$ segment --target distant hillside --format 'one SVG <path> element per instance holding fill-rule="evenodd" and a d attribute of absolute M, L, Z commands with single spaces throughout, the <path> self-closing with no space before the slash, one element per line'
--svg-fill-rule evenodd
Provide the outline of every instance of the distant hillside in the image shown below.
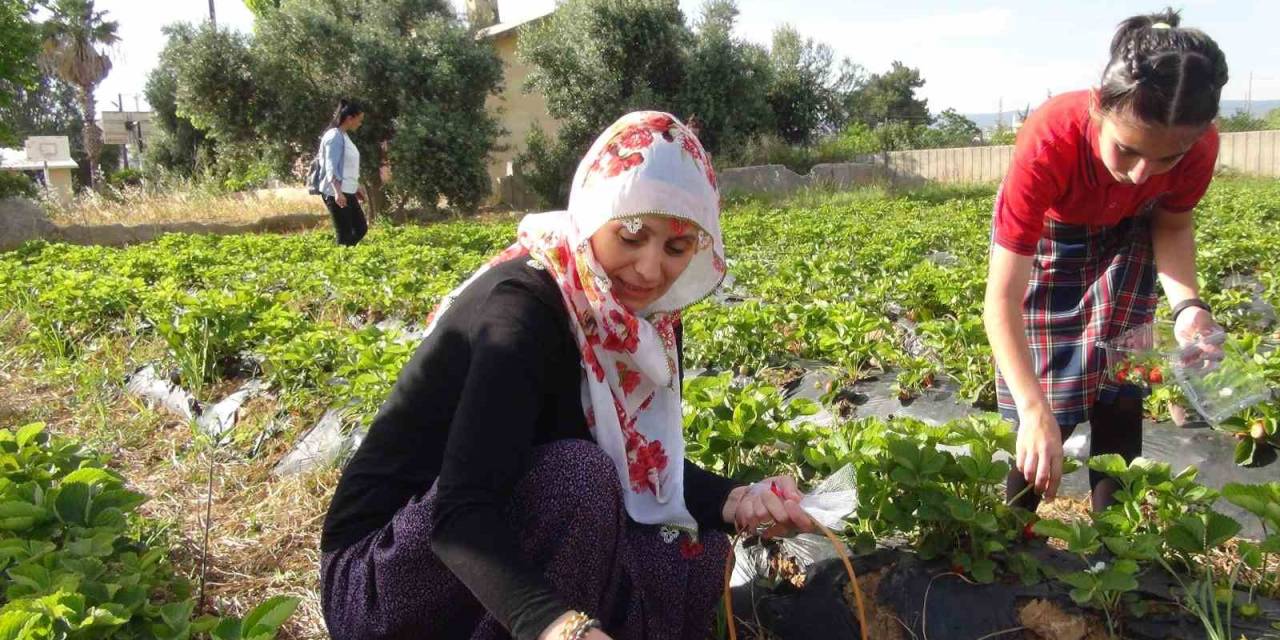
<path fill-rule="evenodd" d="M 998 113 L 972 113 L 963 115 L 971 120 L 984 130 L 995 126 Z M 1252 104 L 1251 113 L 1258 117 L 1264 116 L 1270 111 L 1280 107 L 1280 100 L 1255 100 Z M 1245 109 L 1247 102 L 1243 100 L 1222 100 L 1221 105 L 1221 114 L 1230 115 Z M 1017 110 L 1011 108 L 1004 113 L 1004 123 L 1008 125 Z"/>

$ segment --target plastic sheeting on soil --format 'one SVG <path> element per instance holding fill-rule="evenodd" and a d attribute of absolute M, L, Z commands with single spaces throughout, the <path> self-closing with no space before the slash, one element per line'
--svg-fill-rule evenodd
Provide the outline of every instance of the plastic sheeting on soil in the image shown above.
<path fill-rule="evenodd" d="M 853 407 L 853 411 L 845 419 L 879 418 L 885 420 L 894 417 L 912 418 L 934 426 L 980 414 L 983 412 L 957 400 L 955 385 L 943 380 L 933 388 L 925 390 L 919 397 L 903 402 L 894 390 L 895 374 L 891 372 L 877 377 L 861 381 L 840 393 Z M 787 390 L 788 398 L 799 397 L 819 402 L 823 409 L 828 409 L 820 400 L 829 384 L 838 378 L 832 369 L 816 368 L 807 371 L 799 381 Z M 836 420 L 832 416 L 831 425 Z"/>
<path fill-rule="evenodd" d="M 266 390 L 269 385 L 259 380 L 250 380 L 239 389 L 217 403 L 204 409 L 197 420 L 197 425 L 201 431 L 218 441 L 231 431 L 236 425 L 239 415 L 239 410 L 244 403 Z"/>
<path fill-rule="evenodd" d="M 902 624 L 902 637 L 964 639 L 991 637 L 1023 627 L 1018 615 L 1021 607 L 1035 600 L 1049 601 L 1068 614 L 1093 616 L 1101 613 L 1082 610 L 1071 601 L 1066 584 L 1049 578 L 1028 586 L 1020 583 L 976 584 L 948 570 L 944 561 L 925 562 L 906 552 L 884 549 L 852 560 L 860 579 L 883 570 L 875 593 L 863 593 L 864 600 L 874 598 L 876 607 L 885 609 Z M 772 587 L 758 582 L 733 589 L 734 613 L 745 624 L 762 628 L 775 640 L 842 640 L 859 638 L 857 618 L 845 595 L 849 581 L 840 560 L 828 559 L 809 566 L 802 589 L 785 582 Z M 1176 606 L 1172 578 L 1154 569 L 1141 576 L 1138 594 L 1156 607 L 1143 618 L 1129 616 L 1124 619 L 1124 637 L 1142 640 L 1204 637 L 1199 621 Z M 1256 598 L 1263 611 L 1259 617 L 1247 619 L 1237 616 L 1233 621 L 1234 636 L 1253 639 L 1275 634 L 1269 622 L 1280 618 L 1280 602 Z M 1043 565 L 1066 570 L 1078 570 L 1078 559 L 1041 544 L 1028 550 Z M 1237 593 L 1237 600 L 1243 602 L 1244 593 Z"/>
<path fill-rule="evenodd" d="M 149 406 L 161 408 L 185 420 L 191 420 L 200 413 L 200 404 L 190 393 L 180 387 L 176 382 L 159 376 L 154 365 L 145 365 L 126 378 L 126 392 L 145 400 Z"/>
<path fill-rule="evenodd" d="M 363 440 L 366 430 L 363 426 L 345 434 L 343 412 L 338 409 L 330 409 L 295 445 L 293 449 L 277 464 L 272 473 L 277 476 L 286 476 L 327 467 L 341 462 L 343 458 L 355 451 Z"/>
<path fill-rule="evenodd" d="M 1228 483 L 1260 483 L 1274 481 L 1280 474 L 1274 449 L 1260 451 L 1256 464 L 1250 467 L 1242 467 L 1234 463 L 1235 439 L 1229 434 L 1210 429 L 1203 423 L 1193 422 L 1182 428 L 1166 423 L 1147 421 L 1144 425 L 1143 457 L 1170 464 L 1176 473 L 1191 465 L 1198 470 L 1200 484 L 1219 490 Z M 847 419 L 874 417 L 887 420 L 892 417 L 911 418 L 935 426 L 977 415 L 984 412 L 956 399 L 954 385 L 944 380 L 914 400 L 901 402 L 893 389 L 894 374 L 890 372 L 877 378 L 861 381 L 841 393 L 854 407 Z M 805 398 L 818 402 L 822 408 L 819 413 L 804 419 L 820 426 L 833 426 L 838 420 L 826 404 L 819 402 L 830 382 L 838 379 L 833 370 L 816 363 L 805 362 L 806 373 L 786 390 L 788 398 Z M 1090 424 L 1080 424 L 1063 446 L 1066 454 L 1083 462 L 1089 457 Z M 1244 524 L 1243 536 L 1258 539 L 1262 533 L 1257 518 L 1221 499 L 1215 508 Z M 1089 491 L 1087 470 L 1065 475 L 1059 495 L 1084 498 Z"/>

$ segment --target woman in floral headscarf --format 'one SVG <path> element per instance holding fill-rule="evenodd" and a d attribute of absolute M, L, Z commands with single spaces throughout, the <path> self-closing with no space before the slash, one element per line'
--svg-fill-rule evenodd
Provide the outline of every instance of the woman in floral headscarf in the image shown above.
<path fill-rule="evenodd" d="M 749 487 L 709 473 L 685 460 L 681 413 L 680 310 L 710 294 L 726 274 L 714 172 L 696 136 L 669 114 L 642 111 L 623 117 L 597 140 L 575 173 L 568 211 L 526 216 L 515 243 L 446 298 L 430 319 L 427 337 L 405 369 L 339 483 L 322 534 L 323 607 L 329 631 L 336 638 L 515 638 L 531 640 L 706 637 L 722 581 L 730 530 L 766 527 L 770 536 L 813 527 L 798 505 L 801 495 L 789 477 L 770 478 Z"/>

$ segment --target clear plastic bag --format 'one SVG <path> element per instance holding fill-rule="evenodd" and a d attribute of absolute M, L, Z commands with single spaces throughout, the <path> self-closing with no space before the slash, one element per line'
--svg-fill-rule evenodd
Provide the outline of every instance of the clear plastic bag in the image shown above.
<path fill-rule="evenodd" d="M 1211 425 L 1217 425 L 1253 405 L 1270 400 L 1272 396 L 1260 365 L 1223 331 L 1200 335 L 1195 342 L 1180 346 L 1174 336 L 1172 322 L 1156 322 L 1135 327 L 1114 339 L 1100 344 L 1106 350 L 1108 379 L 1143 386 L 1151 384 L 1176 384 L 1195 410 Z"/>
<path fill-rule="evenodd" d="M 799 534 L 792 537 L 772 540 L 763 545 L 757 540 L 739 541 L 735 548 L 735 563 L 730 584 L 736 586 L 752 583 L 759 577 L 769 576 L 778 557 L 785 558 L 800 574 L 816 560 L 827 557 L 833 553 L 830 540 L 819 534 Z M 852 465 L 846 465 L 823 481 L 801 500 L 800 505 L 810 516 L 827 528 L 838 531 L 843 528 L 842 522 L 857 509 L 856 475 Z"/>

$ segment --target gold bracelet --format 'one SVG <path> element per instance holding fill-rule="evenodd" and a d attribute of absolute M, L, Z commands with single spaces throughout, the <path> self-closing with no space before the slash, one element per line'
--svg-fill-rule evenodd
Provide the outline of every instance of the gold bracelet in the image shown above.
<path fill-rule="evenodd" d="M 588 632 L 593 629 L 597 629 L 601 628 L 601 623 L 582 612 L 574 612 L 571 613 L 562 626 L 559 640 L 583 640 Z"/>

